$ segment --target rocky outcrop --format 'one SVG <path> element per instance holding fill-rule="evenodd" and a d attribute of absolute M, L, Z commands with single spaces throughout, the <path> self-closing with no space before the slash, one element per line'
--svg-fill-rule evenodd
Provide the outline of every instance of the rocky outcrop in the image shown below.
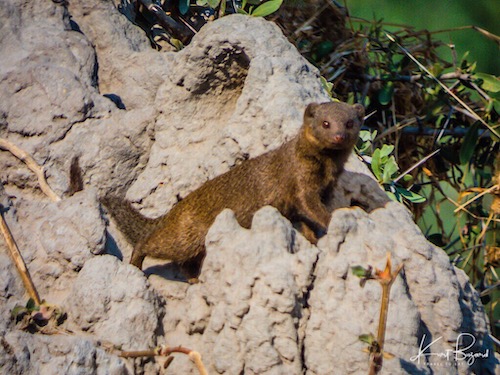
<path fill-rule="evenodd" d="M 98 204 L 98 197 L 110 191 L 128 196 L 146 216 L 159 216 L 203 182 L 230 169 L 233 165 L 277 147 L 297 133 L 303 110 L 309 102 L 329 100 L 319 81 L 319 74 L 282 35 L 278 28 L 265 20 L 236 15 L 226 17 L 204 27 L 187 47 L 178 53 L 153 51 L 142 32 L 119 13 L 112 1 L 98 0 L 64 3 L 13 1 L 0 1 L 0 136 L 28 151 L 45 169 L 49 184 L 63 199 L 53 203 L 39 191 L 36 179 L 24 165 L 7 152 L 0 152 L 0 180 L 6 191 L 1 198 L 4 214 L 42 297 L 67 311 L 66 334 L 46 336 L 19 331 L 9 315 L 13 306 L 26 303 L 23 287 L 0 240 L 0 372 L 11 374 L 63 373 L 107 374 L 158 373 L 157 362 L 118 358 L 116 349 L 130 350 L 149 349 L 159 344 L 180 345 L 200 351 L 210 374 L 356 374 L 368 371 L 368 356 L 358 335 L 376 332 L 381 291 L 377 283 L 369 282 L 362 288 L 350 268 L 357 265 L 383 268 L 387 251 L 391 253 L 394 265 L 405 265 L 392 290 L 385 349 L 396 357 L 384 362 L 383 373 L 439 374 L 458 373 L 493 374 L 496 362 L 488 334 L 488 325 L 480 300 L 463 272 L 452 266 L 444 252 L 427 242 L 404 207 L 388 200 L 354 155 L 330 205 L 334 210 L 327 234 L 313 247 L 273 207 L 265 207 L 256 213 L 250 230 L 241 228 L 229 209 L 220 214 L 206 237 L 207 254 L 198 285 L 178 282 L 176 267 L 148 259 L 144 273 L 128 264 L 131 249 Z M 84 179 L 84 190 L 69 196 L 69 162 L 78 155 Z M 459 350 L 448 359 L 418 356 L 421 343 L 433 345 L 426 352 L 437 354 L 455 350 L 457 342 L 478 357 L 467 364 Z M 173 373 L 197 373 L 187 356 L 177 356 L 170 368 Z M 372 203 L 368 212 L 350 205 L 353 198 L 361 195 Z"/>

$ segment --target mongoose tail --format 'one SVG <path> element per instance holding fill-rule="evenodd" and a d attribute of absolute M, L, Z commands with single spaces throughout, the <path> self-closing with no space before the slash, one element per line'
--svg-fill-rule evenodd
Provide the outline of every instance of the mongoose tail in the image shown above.
<path fill-rule="evenodd" d="M 133 207 L 131 203 L 124 199 L 113 195 L 108 195 L 100 199 L 101 204 L 106 207 L 119 229 L 124 235 L 129 243 L 135 247 L 139 241 L 147 237 L 154 229 L 158 223 L 158 219 L 154 219 L 148 218 L 141 214 Z"/>

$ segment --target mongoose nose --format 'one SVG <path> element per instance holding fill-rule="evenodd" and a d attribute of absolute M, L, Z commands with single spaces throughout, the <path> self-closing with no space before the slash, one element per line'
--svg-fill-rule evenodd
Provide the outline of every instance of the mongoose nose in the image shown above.
<path fill-rule="evenodd" d="M 334 135 L 332 140 L 334 144 L 335 143 L 341 143 L 345 141 L 346 140 L 346 136 L 342 134 L 338 134 Z"/>

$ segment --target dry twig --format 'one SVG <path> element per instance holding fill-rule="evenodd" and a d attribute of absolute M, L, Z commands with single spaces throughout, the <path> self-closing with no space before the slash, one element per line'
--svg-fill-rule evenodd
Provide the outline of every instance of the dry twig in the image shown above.
<path fill-rule="evenodd" d="M 12 235 L 10 231 L 4 218 L 3 213 L 0 212 L 0 230 L 4 237 L 11 256 L 20 274 L 25 287 L 31 297 L 37 305 L 41 305 L 41 301 L 30 275 L 25 263 Z"/>
<path fill-rule="evenodd" d="M 196 351 L 181 346 L 175 347 L 170 347 L 163 345 L 161 345 L 152 350 L 136 351 L 121 351 L 119 355 L 121 357 L 128 358 L 149 357 L 162 356 L 169 357 L 173 353 L 182 353 L 187 355 L 195 364 L 197 368 L 200 375 L 209 375 L 202 361 L 200 353 Z"/>
<path fill-rule="evenodd" d="M 371 353 L 371 360 L 369 372 L 369 375 L 374 375 L 379 373 L 382 367 L 384 352 L 384 348 L 386 328 L 389 303 L 390 289 L 403 267 L 401 263 L 393 273 L 391 269 L 392 265 L 390 253 L 387 253 L 387 261 L 385 269 L 383 271 L 377 270 L 375 279 L 379 282 L 382 288 L 382 297 L 378 329 L 376 343 L 377 341 L 376 350 Z"/>
<path fill-rule="evenodd" d="M 41 189 L 51 200 L 56 202 L 62 199 L 51 189 L 46 180 L 44 172 L 44 168 L 38 165 L 36 161 L 26 152 L 10 142 L 5 139 L 0 138 L 0 149 L 2 149 L 10 152 L 16 157 L 22 161 L 27 165 L 29 169 L 33 171 L 37 177 Z"/>
<path fill-rule="evenodd" d="M 451 96 L 477 121 L 481 123 L 490 130 L 490 132 L 496 136 L 496 137 L 500 137 L 500 134 L 490 125 L 484 120 L 448 87 L 444 84 L 435 76 L 422 64 L 404 47 L 396 41 L 396 39 L 390 34 L 386 33 L 387 38 L 396 44 L 404 53 L 407 56 L 416 64 L 430 77 L 437 83 Z"/>

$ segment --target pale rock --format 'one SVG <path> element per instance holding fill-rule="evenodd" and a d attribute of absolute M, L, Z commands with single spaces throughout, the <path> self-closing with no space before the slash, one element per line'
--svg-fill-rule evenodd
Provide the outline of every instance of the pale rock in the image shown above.
<path fill-rule="evenodd" d="M 396 357 L 385 361 L 382 374 L 493 374 L 497 364 L 488 334 L 488 323 L 478 295 L 463 272 L 453 267 L 445 253 L 427 242 L 404 206 L 390 202 L 365 167 L 355 156 L 351 157 L 327 206 L 334 211 L 327 235 L 314 247 L 274 208 L 265 206 L 255 214 L 251 229 L 242 228 L 228 209 L 220 213 L 206 237 L 207 253 L 198 285 L 177 282 L 175 266 L 147 259 L 144 273 L 128 264 L 131 248 L 101 209 L 97 199 L 110 192 L 128 197 L 146 215 L 159 216 L 200 185 L 248 158 L 278 147 L 297 134 L 306 104 L 330 100 L 320 84 L 319 73 L 283 36 L 277 26 L 263 19 L 234 14 L 206 25 L 180 53 L 153 51 L 145 34 L 117 11 L 118 1 L 27 2 L 20 0 L 0 0 L 0 135 L 30 153 L 44 169 L 50 185 L 63 200 L 53 203 L 40 192 L 36 178 L 26 166 L 8 152 L 0 151 L 0 182 L 6 189 L 0 196 L 5 217 L 43 299 L 61 306 L 69 315 L 63 327 L 74 333 L 49 336 L 19 332 L 9 314 L 16 305 L 25 305 L 27 296 L 2 240 L 0 245 L 0 372 L 11 374 L 157 374 L 160 361 L 118 358 L 116 349 L 145 350 L 160 344 L 186 347 L 200 352 L 210 374 L 349 374 L 368 373 L 368 356 L 358 335 L 377 332 L 381 287 L 371 280 L 362 288 L 350 268 L 357 265 L 384 268 L 387 251 L 391 253 L 394 266 L 404 263 L 404 269 L 392 287 L 385 349 Z M 439 339 L 431 348 L 437 354 L 453 348 L 461 333 L 471 333 L 475 339 L 472 353 L 491 352 L 487 359 L 478 358 L 470 368 L 452 360 L 449 367 L 412 361 L 422 340 Z M 69 197 L 69 171 L 72 158 L 79 157 L 85 189 Z M 187 356 L 178 354 L 168 371 L 185 374 L 198 373 Z M 354 203 L 367 210 L 349 207 Z"/>

